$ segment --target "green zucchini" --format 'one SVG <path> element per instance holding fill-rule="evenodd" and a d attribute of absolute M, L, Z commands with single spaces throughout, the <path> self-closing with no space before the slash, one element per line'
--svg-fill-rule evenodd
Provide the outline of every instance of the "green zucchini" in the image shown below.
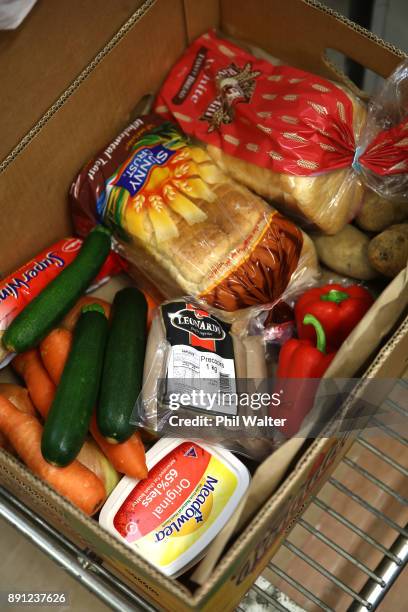
<path fill-rule="evenodd" d="M 65 466 L 72 462 L 80 451 L 87 434 L 90 420 L 98 395 L 103 364 L 104 353 L 108 331 L 108 322 L 100 305 L 96 304 L 91 304 L 83 308 L 74 331 L 72 347 L 68 358 L 53 402 L 45 423 L 42 438 L 41 450 L 44 457 L 48 462 L 61 467 Z"/>
<path fill-rule="evenodd" d="M 105 354 L 103 372 L 97 414 L 97 421 L 101 433 L 109 442 L 122 442 L 129 438 L 135 429 L 130 423 L 131 415 L 142 386 L 144 360 L 146 341 L 147 304 L 144 295 L 135 288 L 125 288 L 117 293 L 113 301 L 109 334 Z"/>
<path fill-rule="evenodd" d="M 21 353 L 37 345 L 74 305 L 81 296 L 98 273 L 110 252 L 111 240 L 109 231 L 101 226 L 97 226 L 86 238 L 75 260 L 69 265 L 17 316 L 6 331 L 2 338 L 3 344 L 8 351 Z"/>

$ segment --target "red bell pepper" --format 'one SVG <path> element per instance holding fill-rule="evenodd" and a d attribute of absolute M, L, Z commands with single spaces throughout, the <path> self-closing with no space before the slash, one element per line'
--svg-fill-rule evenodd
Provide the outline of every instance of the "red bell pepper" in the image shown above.
<path fill-rule="evenodd" d="M 368 290 L 361 286 L 355 285 L 344 287 L 339 284 L 328 284 L 321 287 L 313 288 L 307 291 L 300 297 L 295 306 L 295 314 L 298 336 L 302 339 L 306 339 L 316 342 L 316 334 L 313 326 L 303 324 L 303 319 L 307 313 L 314 315 L 319 321 L 323 327 L 326 335 L 328 350 L 338 349 L 342 343 L 370 308 L 374 300 Z"/>
<path fill-rule="evenodd" d="M 277 375 L 277 388 L 281 393 L 283 414 L 279 411 L 280 415 L 287 418 L 286 424 L 278 429 L 288 438 L 294 436 L 299 430 L 305 417 L 313 407 L 316 392 L 319 385 L 319 381 L 329 366 L 335 356 L 335 352 L 326 353 L 326 340 L 324 328 L 316 317 L 307 313 L 302 321 L 303 325 L 312 327 L 317 338 L 316 347 L 311 340 L 297 339 L 290 339 L 282 346 L 279 356 Z"/>

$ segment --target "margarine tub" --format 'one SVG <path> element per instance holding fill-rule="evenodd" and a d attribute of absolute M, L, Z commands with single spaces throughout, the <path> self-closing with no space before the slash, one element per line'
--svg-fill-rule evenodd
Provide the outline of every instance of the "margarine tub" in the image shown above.
<path fill-rule="evenodd" d="M 181 439 L 168 438 L 158 441 L 147 453 L 146 458 L 149 471 L 148 477 L 141 481 L 127 477 L 123 478 L 111 494 L 100 512 L 100 524 L 168 576 L 176 576 L 186 570 L 203 556 L 207 547 L 231 517 L 249 486 L 250 476 L 246 467 L 228 450 L 199 441 L 188 441 Z"/>

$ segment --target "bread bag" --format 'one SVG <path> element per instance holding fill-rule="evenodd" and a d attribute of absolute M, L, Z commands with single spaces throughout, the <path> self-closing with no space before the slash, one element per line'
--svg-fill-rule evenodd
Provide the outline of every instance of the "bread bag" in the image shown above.
<path fill-rule="evenodd" d="M 317 269 L 315 250 L 311 240 L 291 221 L 284 217 L 245 187 L 236 183 L 217 168 L 205 150 L 188 139 L 177 126 L 156 116 L 144 116 L 134 121 L 110 144 L 85 166 L 72 185 L 70 195 L 75 226 L 81 237 L 97 222 L 105 223 L 113 230 L 117 249 L 131 264 L 130 272 L 138 283 L 151 283 L 167 298 L 189 295 L 217 309 L 230 312 L 274 302 L 290 284 L 298 284 L 313 277 Z"/>
<path fill-rule="evenodd" d="M 355 216 L 361 204 L 364 192 L 360 168 L 382 168 L 389 172 L 387 153 L 381 149 L 380 164 L 377 151 L 368 146 L 364 150 L 358 146 L 367 113 L 365 105 L 345 86 L 295 68 L 257 58 L 238 46 L 210 31 L 196 40 L 171 70 L 157 97 L 155 111 L 177 121 L 184 131 L 206 144 L 208 152 L 222 170 L 263 197 L 273 200 L 282 212 L 291 216 L 295 221 L 333 235 Z"/>

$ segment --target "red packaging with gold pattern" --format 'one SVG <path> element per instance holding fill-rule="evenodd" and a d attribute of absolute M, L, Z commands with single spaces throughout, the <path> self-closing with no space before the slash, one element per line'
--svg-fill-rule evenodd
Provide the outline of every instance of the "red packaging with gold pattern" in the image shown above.
<path fill-rule="evenodd" d="M 50 246 L 10 275 L 0 281 L 0 338 L 17 315 L 55 278 L 75 259 L 82 245 L 82 239 L 70 237 L 65 238 Z M 113 275 L 118 273 L 125 268 L 125 264 L 115 253 L 111 252 L 93 283 L 91 289 L 105 282 Z M 8 354 L 0 341 L 0 367 L 4 367 L 9 361 Z"/>
<path fill-rule="evenodd" d="M 209 154 L 225 172 L 260 195 L 274 200 L 282 211 L 327 233 L 335 234 L 354 216 L 362 201 L 364 189 L 360 180 L 361 168 L 382 175 L 400 174 L 407 170 L 403 162 L 407 147 L 402 138 L 406 121 L 387 133 L 382 133 L 362 149 L 360 145 L 360 134 L 366 119 L 366 106 L 342 85 L 295 68 L 258 58 L 211 31 L 196 40 L 171 70 L 157 98 L 155 110 L 170 119 L 177 121 L 185 132 L 205 143 Z"/>
<path fill-rule="evenodd" d="M 155 116 L 139 117 L 84 168 L 74 182 L 70 193 L 75 227 L 84 236 L 96 222 L 103 222 L 112 229 L 118 250 L 130 263 L 130 272 L 139 284 L 146 279 L 168 298 L 190 295 L 217 309 L 230 312 L 256 306 L 264 306 L 275 301 L 291 283 L 309 279 L 316 270 L 316 259 L 313 245 L 308 237 L 290 221 L 244 187 L 238 185 L 219 170 L 204 149 L 189 140 L 176 125 Z"/>

